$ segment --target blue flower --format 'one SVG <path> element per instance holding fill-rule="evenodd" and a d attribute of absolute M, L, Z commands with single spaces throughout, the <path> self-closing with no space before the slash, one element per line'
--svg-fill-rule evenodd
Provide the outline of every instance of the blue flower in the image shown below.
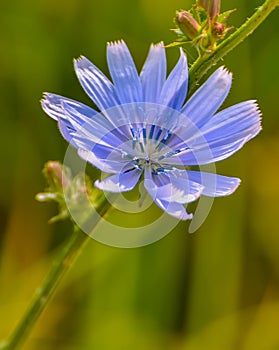
<path fill-rule="evenodd" d="M 241 148 L 245 143 L 258 134 L 261 129 L 259 108 L 254 100 L 246 101 L 217 112 L 227 96 L 231 87 L 232 75 L 222 67 L 216 70 L 185 104 L 188 84 L 188 72 L 186 54 L 181 49 L 179 60 L 167 78 L 165 51 L 162 44 L 152 45 L 142 71 L 139 75 L 126 44 L 121 42 L 109 43 L 107 49 L 107 60 L 112 82 L 94 65 L 84 57 L 75 60 L 74 65 L 77 76 L 83 88 L 98 108 L 99 112 L 79 102 L 54 94 L 46 93 L 42 102 L 43 109 L 51 117 L 56 120 L 63 137 L 78 149 L 79 155 L 109 176 L 101 181 L 96 181 L 95 186 L 104 191 L 121 192 L 132 190 L 142 176 L 147 191 L 157 205 L 171 215 L 182 220 L 190 219 L 192 215 L 186 212 L 184 204 L 194 201 L 202 195 L 214 197 L 230 195 L 237 188 L 240 182 L 238 178 L 228 177 L 195 170 L 190 170 L 189 166 L 199 166 L 219 161 L 230 156 Z"/>

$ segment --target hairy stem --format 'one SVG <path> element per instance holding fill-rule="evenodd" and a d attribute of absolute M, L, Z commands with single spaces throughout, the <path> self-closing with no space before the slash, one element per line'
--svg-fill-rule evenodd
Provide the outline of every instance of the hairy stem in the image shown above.
<path fill-rule="evenodd" d="M 204 55 L 198 58 L 192 66 L 189 71 L 190 84 L 189 89 L 189 93 L 193 93 L 197 85 L 201 79 L 208 71 L 214 65 L 228 53 L 232 50 L 251 34 L 268 16 L 279 4 L 279 0 L 266 0 L 263 5 L 259 7 L 251 17 L 238 29 L 233 33 L 225 40 L 220 44 L 217 47 L 212 53 Z"/>
<path fill-rule="evenodd" d="M 48 274 L 42 284 L 38 288 L 29 307 L 8 340 L 0 344 L 0 350 L 17 350 L 30 333 L 39 317 L 45 309 L 63 277 L 73 264 L 84 246 L 90 240 L 89 236 L 81 231 L 75 226 L 73 234 L 69 236 L 68 240 L 63 247 L 60 253 L 54 262 Z M 106 214 L 110 206 L 103 195 L 97 206 L 99 214 L 102 218 Z M 98 216 L 96 215 L 95 225 L 92 228 L 96 227 L 98 223 Z"/>

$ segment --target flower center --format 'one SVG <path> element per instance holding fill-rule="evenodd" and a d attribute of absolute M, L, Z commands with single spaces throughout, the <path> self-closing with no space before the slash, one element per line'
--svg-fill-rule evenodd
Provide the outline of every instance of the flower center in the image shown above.
<path fill-rule="evenodd" d="M 170 149 L 168 149 L 167 144 L 170 139 L 172 135 L 171 131 L 152 124 L 153 125 L 137 126 L 130 126 L 131 135 L 131 139 L 129 142 L 129 147 L 131 151 L 123 156 L 133 162 L 134 167 L 140 170 L 143 170 L 147 167 L 151 167 L 152 174 L 159 174 L 165 172 L 170 168 L 173 169 L 173 167 L 167 167 L 161 164 L 160 160 L 164 158 L 163 153 L 170 153 Z M 164 151 L 164 146 L 166 148 Z"/>
<path fill-rule="evenodd" d="M 135 127 L 130 126 L 130 128 L 132 139 L 132 148 L 137 152 L 141 153 L 143 158 L 147 160 L 151 158 L 152 154 L 161 150 L 168 142 L 172 135 L 171 131 L 168 130 L 154 124 L 150 125 L 146 124 L 148 125 Z"/>
<path fill-rule="evenodd" d="M 142 170 L 147 167 L 151 167 L 152 173 L 157 174 L 165 172 L 166 169 L 165 169 L 157 162 L 150 159 L 146 157 L 147 158 L 135 158 L 133 162 L 136 169 Z"/>

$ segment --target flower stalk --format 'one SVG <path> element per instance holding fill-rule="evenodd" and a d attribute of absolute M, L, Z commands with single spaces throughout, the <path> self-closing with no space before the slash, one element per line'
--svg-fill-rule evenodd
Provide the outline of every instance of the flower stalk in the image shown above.
<path fill-rule="evenodd" d="M 73 177 L 69 168 L 55 161 L 49 161 L 44 165 L 43 173 L 47 181 L 48 186 L 44 192 L 37 194 L 36 199 L 41 202 L 47 202 L 52 201 L 58 204 L 59 214 L 49 220 L 50 224 L 70 217 L 70 213 L 67 204 L 68 203 L 72 209 L 79 208 L 84 214 L 84 222 L 90 217 L 91 229 L 94 230 L 101 218 L 104 217 L 111 207 L 105 196 L 101 191 L 91 188 L 91 183 L 87 177 L 83 177 L 79 174 Z M 22 345 L 32 330 L 36 322 L 48 304 L 60 282 L 65 274 L 71 267 L 86 244 L 90 240 L 90 236 L 81 231 L 74 222 L 74 230 L 63 245 L 61 252 L 59 253 L 46 277 L 35 293 L 29 307 L 19 322 L 9 339 L 4 342 L 0 342 L 0 350 L 16 350 Z M 88 199 L 94 208 L 94 212 L 88 208 Z"/>
<path fill-rule="evenodd" d="M 6 342 L 0 343 L 0 350 L 14 350 L 19 349 L 30 333 L 39 317 L 45 309 L 66 272 L 70 269 L 86 244 L 90 240 L 90 236 L 84 233 L 75 225 L 72 235 L 69 236 L 68 241 L 64 244 L 60 253 L 54 262 L 48 274 L 43 282 L 36 291 L 29 307 L 8 340 Z M 106 200 L 104 194 L 99 200 L 96 207 L 101 218 L 108 212 L 110 205 Z M 95 227 L 98 225 L 98 219 L 96 214 Z"/>
<path fill-rule="evenodd" d="M 247 19 L 243 25 L 217 46 L 215 50 L 209 53 L 206 53 L 198 58 L 191 67 L 189 71 L 190 84 L 189 89 L 189 93 L 193 93 L 197 85 L 201 79 L 216 63 L 253 33 L 256 28 L 264 21 L 279 4 L 279 0 L 266 0 L 263 5 L 259 7 L 251 17 Z"/>
<path fill-rule="evenodd" d="M 71 267 L 85 244 L 90 239 L 87 235 L 75 228 L 73 233 L 55 261 L 49 273 L 40 287 L 38 288 L 28 309 L 23 317 L 20 321 L 10 338 L 2 349 L 5 350 L 14 350 L 19 348 L 28 336 L 37 320 L 46 307 L 58 285 L 68 269 Z"/>
<path fill-rule="evenodd" d="M 231 10 L 221 13 L 220 14 L 221 0 L 208 0 L 202 1 L 200 0 L 188 11 L 183 10 L 177 11 L 175 19 L 176 29 L 171 30 L 178 36 L 175 42 L 166 47 L 176 46 L 180 46 L 183 44 L 191 44 L 197 51 L 199 56 L 213 52 L 216 48 L 218 42 L 224 39 L 227 34 L 233 27 L 227 25 L 228 20 L 230 16 L 235 10 Z"/>

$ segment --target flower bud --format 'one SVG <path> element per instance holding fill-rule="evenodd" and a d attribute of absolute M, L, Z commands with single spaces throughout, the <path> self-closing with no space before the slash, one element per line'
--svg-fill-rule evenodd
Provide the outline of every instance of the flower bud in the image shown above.
<path fill-rule="evenodd" d="M 220 13 L 221 0 L 199 0 L 198 3 L 198 5 L 202 7 L 207 13 L 210 17 L 212 19 L 216 18 Z"/>
<path fill-rule="evenodd" d="M 176 20 L 180 29 L 181 29 L 186 36 L 190 39 L 192 39 L 196 38 L 199 34 L 200 26 L 198 23 L 193 17 L 190 12 L 186 11 L 178 11 L 176 15 Z"/>
<path fill-rule="evenodd" d="M 218 35 L 222 35 L 224 32 L 225 28 L 226 28 L 224 24 L 219 22 L 215 22 L 213 25 L 213 29 L 216 34 Z"/>
<path fill-rule="evenodd" d="M 45 166 L 45 171 L 50 183 L 53 187 L 60 188 L 66 188 L 69 184 L 69 179 L 63 167 L 59 162 L 55 161 L 49 161 Z"/>

